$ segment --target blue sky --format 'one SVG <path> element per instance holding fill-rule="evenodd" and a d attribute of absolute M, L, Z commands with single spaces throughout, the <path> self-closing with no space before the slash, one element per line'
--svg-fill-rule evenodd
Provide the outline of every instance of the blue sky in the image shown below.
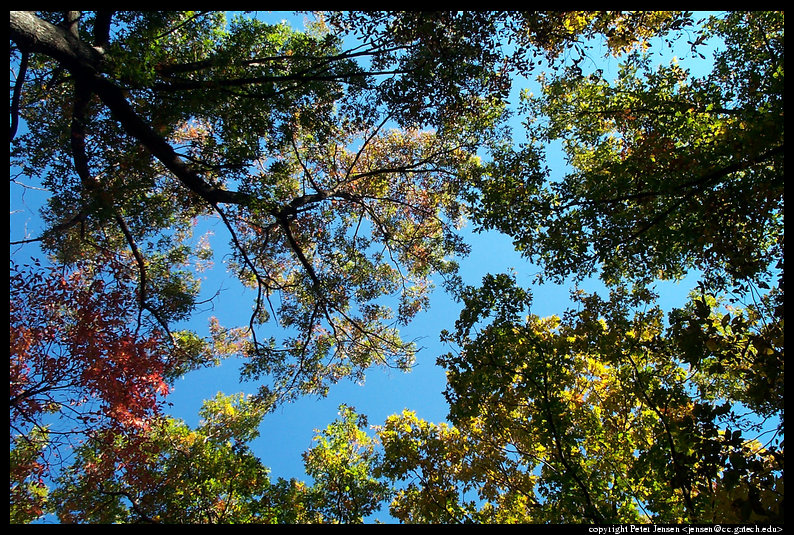
<path fill-rule="evenodd" d="M 420 418 L 434 422 L 444 421 L 447 414 L 447 407 L 442 393 L 445 387 L 444 371 L 435 365 L 436 358 L 450 349 L 439 342 L 439 331 L 451 328 L 461 307 L 439 288 L 432 296 L 430 309 L 418 316 L 402 333 L 405 339 L 416 339 L 421 347 L 414 370 L 408 374 L 395 370 L 372 368 L 363 386 L 344 381 L 333 387 L 328 398 L 305 398 L 280 408 L 265 417 L 259 438 L 253 444 L 254 450 L 271 470 L 272 477 L 305 479 L 301 454 L 310 447 L 316 429 L 323 429 L 336 417 L 339 404 L 346 403 L 366 415 L 372 425 L 381 425 L 387 416 L 407 409 L 414 410 Z M 222 224 L 209 224 L 215 233 L 211 243 L 216 246 L 215 269 L 205 274 L 204 293 L 210 297 L 221 285 L 227 289 L 214 301 L 213 309 L 196 315 L 190 326 L 200 333 L 207 333 L 208 316 L 215 315 L 223 326 L 248 325 L 253 296 L 228 275 L 222 259 L 229 238 Z M 255 393 L 258 384 L 239 382 L 239 361 L 226 360 L 219 368 L 196 371 L 177 381 L 169 400 L 173 404 L 170 413 L 193 425 L 198 424 L 198 411 L 203 400 L 212 397 L 219 391 L 229 394 L 241 391 Z M 470 227 L 463 230 L 472 249 L 470 256 L 460 262 L 464 283 L 477 285 L 486 273 L 498 273 L 513 268 L 521 284 L 528 287 L 538 268 L 517 255 L 507 237 L 493 233 L 474 234 Z M 37 235 L 39 220 L 36 210 L 46 196 L 38 190 L 15 187 L 11 186 L 11 241 Z M 567 305 L 570 286 L 532 286 L 534 297 L 533 313 L 542 316 L 563 313 Z M 661 304 L 666 311 L 683 302 L 692 284 L 686 282 L 679 284 L 671 283 L 660 285 L 663 298 Z M 10 248 L 12 256 L 21 262 L 37 254 L 38 246 L 31 245 Z M 285 19 L 302 26 L 303 16 L 277 12 L 269 15 L 274 21 Z M 552 154 L 550 164 L 555 174 L 562 173 L 564 163 L 559 154 Z M 594 282 L 584 288 L 591 291 L 600 286 Z M 275 327 L 265 326 L 260 336 L 269 334 L 266 329 Z"/>

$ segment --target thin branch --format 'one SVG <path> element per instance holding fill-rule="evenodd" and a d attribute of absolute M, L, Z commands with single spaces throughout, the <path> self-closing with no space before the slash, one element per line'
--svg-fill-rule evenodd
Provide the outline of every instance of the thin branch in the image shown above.
<path fill-rule="evenodd" d="M 254 276 L 257 283 L 257 295 L 256 304 L 253 312 L 249 319 L 249 327 L 255 349 L 259 346 L 254 327 L 255 320 L 262 306 L 262 301 L 263 287 L 267 288 L 268 294 L 271 288 L 265 284 L 254 263 L 249 257 L 247 252 L 240 241 L 231 223 L 223 210 L 217 205 L 212 206 L 220 216 L 222 221 L 229 231 L 233 242 L 243 259 L 246 266 L 250 269 Z"/>
<path fill-rule="evenodd" d="M 312 187 L 318 194 L 321 190 L 315 181 L 311 173 L 301 157 L 295 138 L 294 132 L 292 132 L 290 136 L 290 142 L 296 157 L 299 163 Z M 305 190 L 305 184 L 304 186 L 304 192 Z"/>
<path fill-rule="evenodd" d="M 638 368 L 630 353 L 626 352 L 625 354 L 632 368 L 639 387 L 638 392 L 642 398 L 658 417 L 662 423 L 670 452 L 671 460 L 677 476 L 682 476 L 681 482 L 677 485 L 682 492 L 687 508 L 693 516 L 695 512 L 694 504 L 692 500 L 690 489 L 686 483 L 689 483 L 689 477 L 683 478 L 684 474 L 684 468 L 679 465 L 679 454 L 675 445 L 671 430 L 667 420 L 658 407 L 651 400 L 648 395 L 648 390 L 647 386 L 640 376 Z"/>
<path fill-rule="evenodd" d="M 383 121 L 375 127 L 368 137 L 366 138 L 357 152 L 353 160 L 345 173 L 344 182 L 348 182 L 352 180 L 356 180 L 358 177 L 351 179 L 351 173 L 366 148 L 385 125 L 391 118 L 391 114 L 387 114 Z"/>
<path fill-rule="evenodd" d="M 172 33 L 191 23 L 196 19 L 206 15 L 210 11 L 201 11 L 196 13 L 182 22 L 170 28 L 163 33 L 155 37 L 154 40 L 157 40 L 167 36 Z"/>
<path fill-rule="evenodd" d="M 560 460 L 564 467 L 567 473 L 570 473 L 580 490 L 583 494 L 589 511 L 587 515 L 599 523 L 603 523 L 604 519 L 602 515 L 593 502 L 588 488 L 579 475 L 577 469 L 570 464 L 561 441 L 561 435 L 557 429 L 554 416 L 551 412 L 550 405 L 551 401 L 548 389 L 548 377 L 547 373 L 548 367 L 544 361 L 544 370 L 542 378 L 543 383 L 542 392 L 544 399 L 543 409 L 546 414 L 546 419 L 551 428 L 550 431 L 558 451 Z M 529 380 L 535 383 L 534 378 Z"/>
<path fill-rule="evenodd" d="M 392 70 L 390 71 L 380 71 L 357 73 L 327 74 L 323 75 L 315 74 L 300 73 L 285 75 L 261 76 L 222 79 L 200 80 L 173 79 L 168 82 L 156 82 L 151 85 L 151 89 L 162 92 L 169 92 L 198 89 L 216 89 L 251 86 L 285 82 L 334 82 L 365 78 L 372 75 L 386 75 L 405 74 L 409 72 L 405 70 Z"/>
<path fill-rule="evenodd" d="M 674 185 L 675 189 L 654 192 L 648 191 L 614 197 L 608 199 L 582 200 L 574 200 L 556 210 L 563 210 L 575 206 L 585 206 L 601 204 L 611 204 L 633 200 L 640 200 L 646 198 L 665 196 L 679 196 L 685 199 L 690 198 L 694 189 L 712 186 L 734 173 L 764 162 L 784 152 L 784 145 L 782 144 L 757 154 L 709 171 L 686 182 Z"/>
<path fill-rule="evenodd" d="M 302 249 L 295 238 L 290 227 L 290 220 L 280 212 L 275 214 L 280 225 L 284 232 L 288 242 L 291 248 L 306 271 L 309 276 L 312 280 L 315 291 L 320 295 L 321 286 L 321 282 L 312 264 L 306 257 Z"/>
<path fill-rule="evenodd" d="M 139 519 L 145 522 L 152 523 L 159 523 L 158 521 L 144 513 L 140 506 L 130 493 L 125 491 L 111 491 L 105 490 L 101 484 L 98 490 L 102 494 L 111 497 L 123 497 L 130 501 L 134 514 L 138 515 Z"/>
<path fill-rule="evenodd" d="M 121 229 L 137 263 L 139 272 L 139 306 L 136 330 L 136 336 L 141 326 L 142 314 L 143 309 L 152 310 L 147 305 L 146 288 L 147 284 L 147 280 L 145 262 L 140 252 L 129 228 L 119 211 L 115 208 L 115 218 L 117 223 Z M 156 313 L 155 316 L 162 325 L 166 328 L 165 324 Z"/>
<path fill-rule="evenodd" d="M 271 63 L 289 61 L 315 61 L 319 62 L 313 67 L 317 69 L 329 65 L 335 62 L 380 54 L 386 52 L 393 52 L 408 48 L 407 46 L 397 46 L 387 49 L 370 48 L 366 50 L 355 51 L 366 46 L 362 45 L 336 55 L 322 56 L 313 56 L 297 54 L 287 55 L 260 56 L 249 59 L 243 59 L 231 62 L 225 57 L 214 57 L 191 62 L 167 64 L 161 64 L 156 67 L 156 71 L 163 76 L 168 77 L 173 74 L 199 71 L 216 67 L 221 62 L 224 67 L 233 67 L 260 66 L 265 63 Z"/>

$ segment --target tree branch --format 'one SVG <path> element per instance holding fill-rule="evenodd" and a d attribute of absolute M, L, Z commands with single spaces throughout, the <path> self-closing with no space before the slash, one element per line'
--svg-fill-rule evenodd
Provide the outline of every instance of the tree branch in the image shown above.
<path fill-rule="evenodd" d="M 75 71 L 96 73 L 103 60 L 102 54 L 97 50 L 81 41 L 74 35 L 63 28 L 54 25 L 40 19 L 31 11 L 10 11 L 10 37 L 21 49 L 31 53 L 36 52 L 45 54 L 62 63 L 68 68 Z"/>
<path fill-rule="evenodd" d="M 12 141 L 17 133 L 19 121 L 19 105 L 21 97 L 22 88 L 25 77 L 29 58 L 29 54 L 22 49 L 18 73 L 15 81 L 10 110 L 11 121 L 10 128 L 10 136 L 9 140 Z"/>
<path fill-rule="evenodd" d="M 279 212 L 276 216 L 279 223 L 284 232 L 288 242 L 291 248 L 311 279 L 315 290 L 319 296 L 321 289 L 321 282 L 311 262 L 308 260 L 299 244 L 297 242 L 290 228 L 290 221 L 283 213 Z"/>
<path fill-rule="evenodd" d="M 98 10 L 96 13 L 93 31 L 94 45 L 96 47 L 104 48 L 110 43 L 110 29 L 113 16 L 115 12 L 114 10 Z"/>
<path fill-rule="evenodd" d="M 101 75 L 102 54 L 96 49 L 82 42 L 64 29 L 41 20 L 30 12 L 14 11 L 11 15 L 11 38 L 23 50 L 44 54 L 60 62 L 95 93 L 108 108 L 127 133 L 137 140 L 148 150 L 191 191 L 198 195 L 210 204 L 221 203 L 246 204 L 250 195 L 220 188 L 207 183 L 195 170 L 184 162 L 166 140 L 160 136 L 138 115 L 125 98 L 123 90 L 112 81 Z"/>

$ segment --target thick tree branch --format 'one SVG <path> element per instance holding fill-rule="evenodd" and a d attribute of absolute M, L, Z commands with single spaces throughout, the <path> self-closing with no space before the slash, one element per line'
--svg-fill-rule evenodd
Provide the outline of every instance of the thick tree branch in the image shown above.
<path fill-rule="evenodd" d="M 147 149 L 190 190 L 211 204 L 220 203 L 247 204 L 249 196 L 243 193 L 225 190 L 207 183 L 194 169 L 183 161 L 165 139 L 160 136 L 135 111 L 126 99 L 122 89 L 99 73 L 103 55 L 97 50 L 81 41 L 64 29 L 41 20 L 29 12 L 11 12 L 11 38 L 22 50 L 41 53 L 59 61 L 78 78 L 82 79 L 109 109 L 125 131 L 140 142 Z"/>
<path fill-rule="evenodd" d="M 112 82 L 100 76 L 93 76 L 91 81 L 93 89 L 126 131 L 137 140 L 146 148 L 191 191 L 212 205 L 217 203 L 248 204 L 249 196 L 243 193 L 223 189 L 208 183 L 189 165 L 182 160 L 168 142 L 155 132 L 153 128 L 142 119 L 132 108 L 125 98 L 122 90 Z"/>
<path fill-rule="evenodd" d="M 19 119 L 19 105 L 21 97 L 22 88 L 27 70 L 29 55 L 26 51 L 22 51 L 20 60 L 19 69 L 15 81 L 10 110 L 10 136 L 9 140 L 12 141 L 16 135 L 18 129 Z"/>
<path fill-rule="evenodd" d="M 104 48 L 110 43 L 110 31 L 113 14 L 116 12 L 112 10 L 98 10 L 96 13 L 93 31 L 94 45 L 96 47 Z"/>
<path fill-rule="evenodd" d="M 29 11 L 10 11 L 10 37 L 21 49 L 30 52 L 36 52 L 45 54 L 62 63 L 68 68 L 80 72 L 97 72 L 103 58 L 99 51 L 79 40 L 76 36 L 65 29 L 51 24 L 36 17 L 34 13 Z"/>
<path fill-rule="evenodd" d="M 81 16 L 81 11 L 65 11 L 63 24 L 68 33 L 78 40 L 80 39 L 79 34 L 79 23 Z"/>

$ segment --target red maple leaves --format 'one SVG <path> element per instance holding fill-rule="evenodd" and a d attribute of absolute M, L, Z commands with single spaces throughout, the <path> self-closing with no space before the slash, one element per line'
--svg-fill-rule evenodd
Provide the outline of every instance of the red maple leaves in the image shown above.
<path fill-rule="evenodd" d="M 102 425 L 120 429 L 145 426 L 147 419 L 158 413 L 169 388 L 164 379 L 169 367 L 168 352 L 164 346 L 165 338 L 158 330 L 146 327 L 138 322 L 135 288 L 117 276 L 104 281 L 102 275 L 82 265 L 68 273 L 52 268 L 20 267 L 12 263 L 10 282 L 10 375 L 11 431 L 24 434 L 31 426 L 39 425 L 47 413 L 57 414 L 59 423 L 69 419 L 74 425 L 64 433 L 82 432 Z"/>

